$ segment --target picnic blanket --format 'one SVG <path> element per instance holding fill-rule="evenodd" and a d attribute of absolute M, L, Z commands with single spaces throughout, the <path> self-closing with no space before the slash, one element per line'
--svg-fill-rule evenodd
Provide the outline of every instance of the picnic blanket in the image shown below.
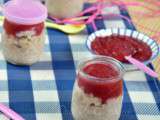
<path fill-rule="evenodd" d="M 87 25 L 87 29 L 81 33 L 76 35 L 68 35 L 56 30 L 52 29 L 47 29 L 46 36 L 47 38 L 45 44 L 45 52 L 39 62 L 31 66 L 16 66 L 5 62 L 0 46 L 0 102 L 8 106 L 24 117 L 27 120 L 73 120 L 71 112 L 71 100 L 73 87 L 75 80 L 76 76 L 76 72 L 79 61 L 85 57 L 92 56 L 92 55 L 87 49 L 85 45 L 86 40 L 88 35 L 94 31 L 91 25 Z M 135 71 L 133 72 L 126 72 L 124 79 L 124 92 L 123 105 L 120 120 L 160 120 L 160 84 L 158 80 L 147 75 L 140 71 Z M 108 20 L 99 20 L 95 21 L 98 29 L 109 28 L 113 27 L 135 29 L 134 25 L 131 25 L 126 21 L 122 19 L 110 19 Z M 117 13 L 122 14 L 128 17 L 130 16 L 126 10 L 120 10 L 118 6 L 113 6 L 115 7 L 106 8 L 108 13 Z M 2 114 L 0 114 L 0 120 L 9 120 Z M 154 69 L 151 63 L 149 66 Z M 2 34 L 2 25 L 0 28 Z M 88 7 L 89 5 L 84 6 Z"/>

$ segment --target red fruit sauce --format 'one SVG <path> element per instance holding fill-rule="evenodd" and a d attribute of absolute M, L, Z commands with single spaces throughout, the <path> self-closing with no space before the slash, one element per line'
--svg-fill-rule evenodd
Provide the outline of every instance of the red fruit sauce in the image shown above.
<path fill-rule="evenodd" d="M 122 62 L 127 63 L 129 62 L 125 59 L 125 56 L 129 56 L 130 55 L 134 58 L 138 60 L 143 62 L 148 60 L 150 59 L 152 55 L 152 51 L 150 47 L 145 43 L 134 38 L 129 37 L 125 36 L 119 36 L 114 35 L 110 36 L 102 37 L 97 37 L 91 44 L 91 49 L 97 54 L 108 56 L 112 57 Z"/>
<path fill-rule="evenodd" d="M 85 93 L 90 94 L 91 94 L 95 97 L 96 97 L 100 98 L 103 104 L 107 102 L 108 99 L 113 98 L 120 97 L 118 96 L 122 95 L 122 81 L 119 77 L 120 72 L 115 68 L 111 65 L 110 64 L 96 63 L 92 63 L 94 64 L 87 65 L 87 66 L 83 68 L 83 72 L 88 75 L 94 77 L 96 77 L 96 80 L 91 78 L 89 78 L 82 76 L 79 73 L 78 78 L 78 85 L 83 89 Z"/>
<path fill-rule="evenodd" d="M 16 36 L 17 33 L 19 32 L 31 30 L 35 30 L 37 36 L 41 34 L 44 28 L 44 23 L 43 22 L 38 24 L 30 25 L 26 25 L 18 24 L 11 22 L 6 19 L 4 21 L 4 28 L 7 33 L 7 34 L 11 35 Z"/>

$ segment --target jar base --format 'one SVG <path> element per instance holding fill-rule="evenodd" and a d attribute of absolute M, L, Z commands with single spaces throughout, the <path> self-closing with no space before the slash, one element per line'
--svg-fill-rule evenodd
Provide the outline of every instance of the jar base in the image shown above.
<path fill-rule="evenodd" d="M 70 1 L 66 0 L 46 0 L 46 7 L 47 5 L 49 15 L 53 16 L 54 17 L 60 18 L 61 19 L 73 17 L 77 15 L 81 12 L 83 8 L 84 0 L 68 0 Z"/>
<path fill-rule="evenodd" d="M 10 60 L 9 60 L 5 58 L 7 62 L 8 63 L 13 65 L 22 66 L 30 66 L 37 63 L 39 61 L 37 60 L 33 62 L 17 62 Z"/>
<path fill-rule="evenodd" d="M 45 40 L 44 33 L 43 31 L 42 34 L 38 36 L 31 36 L 31 38 L 27 37 L 29 36 L 24 37 L 20 37 L 20 38 L 10 35 L 9 35 L 4 31 L 2 35 L 2 48 L 4 57 L 8 63 L 10 63 L 16 65 L 31 65 L 39 61 L 40 58 L 43 53 L 44 43 Z"/>

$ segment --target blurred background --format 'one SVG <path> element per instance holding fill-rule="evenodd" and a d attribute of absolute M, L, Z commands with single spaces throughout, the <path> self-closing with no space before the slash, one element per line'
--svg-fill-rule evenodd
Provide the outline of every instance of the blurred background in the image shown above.
<path fill-rule="evenodd" d="M 146 8 L 142 7 L 135 6 L 133 7 L 130 6 L 128 7 L 127 8 L 131 17 L 132 21 L 136 27 L 138 31 L 142 32 L 152 37 L 154 37 L 154 38 L 160 45 L 160 14 L 154 17 L 147 17 L 143 16 L 140 14 L 134 14 L 138 11 L 142 11 L 142 12 L 150 14 Z M 157 2 L 160 0 L 105 0 L 106 2 L 113 1 L 131 2 L 140 2 L 145 6 L 146 6 L 150 9 L 154 10 L 158 10 L 160 9 L 159 5 L 154 4 L 152 4 Z M 154 66 L 157 72 L 160 74 L 160 56 L 158 59 L 154 61 Z M 9 1 L 7 0 L 0 0 L 0 3 L 1 7 L 4 2 Z M 87 2 L 95 2 L 98 0 L 84 0 Z M 45 0 L 44 0 L 39 0 L 42 1 L 44 4 Z M 152 12 L 151 14 L 153 14 Z"/>

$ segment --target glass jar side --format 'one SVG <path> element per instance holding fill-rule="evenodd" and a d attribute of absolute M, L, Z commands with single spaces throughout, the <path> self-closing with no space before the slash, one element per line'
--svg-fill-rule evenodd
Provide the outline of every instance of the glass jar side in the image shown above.
<path fill-rule="evenodd" d="M 82 63 L 79 68 L 79 71 L 76 80 L 73 92 L 72 99 L 72 113 L 75 120 L 83 119 L 92 120 L 110 120 L 110 119 L 114 120 L 118 120 L 119 116 L 120 117 L 122 102 L 123 91 L 122 78 L 124 73 L 123 68 L 123 66 L 117 61 L 111 58 L 109 58 L 98 56 L 99 57 L 95 56 L 97 57 L 93 59 Z M 94 76 L 89 76 L 84 73 L 81 73 L 84 67 L 85 66 L 89 64 L 93 64 L 98 61 L 99 62 L 104 63 L 104 59 L 106 63 L 106 59 L 107 61 L 107 65 L 109 61 L 109 63 L 113 63 L 113 66 L 116 66 L 121 73 L 117 77 L 116 79 L 114 78 L 107 80 L 103 81 L 98 78 L 92 77 Z M 106 88 L 106 91 L 102 91 L 105 90 Z M 105 101 L 102 100 L 105 99 Z M 106 98 L 107 96 L 107 100 Z"/>
<path fill-rule="evenodd" d="M 6 20 L 5 18 L 3 27 L 4 27 L 2 35 L 2 44 L 3 52 L 5 59 L 9 62 L 13 64 L 20 65 L 30 65 L 38 61 L 43 52 L 45 37 L 45 31 L 44 22 L 34 25 L 24 25 L 8 21 L 7 18 Z"/>

